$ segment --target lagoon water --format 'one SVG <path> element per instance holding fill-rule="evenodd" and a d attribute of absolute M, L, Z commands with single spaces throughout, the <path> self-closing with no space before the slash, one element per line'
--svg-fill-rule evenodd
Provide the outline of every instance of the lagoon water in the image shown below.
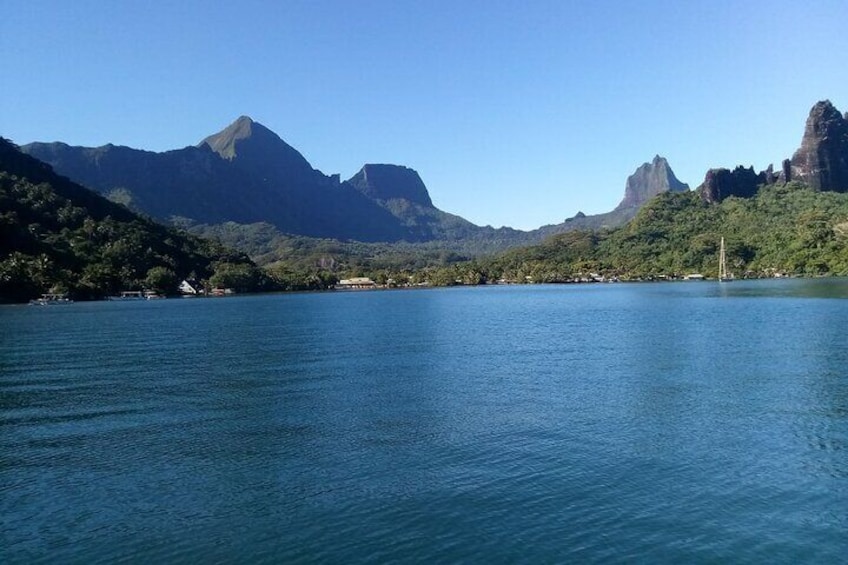
<path fill-rule="evenodd" d="M 832 279 L 640 284 L 495 287 L 433 290 L 273 295 L 202 300 L 78 303 L 64 307 L 0 307 L 0 563 L 116 563 L 452 562 L 581 563 L 846 562 L 848 548 L 848 280 Z"/>

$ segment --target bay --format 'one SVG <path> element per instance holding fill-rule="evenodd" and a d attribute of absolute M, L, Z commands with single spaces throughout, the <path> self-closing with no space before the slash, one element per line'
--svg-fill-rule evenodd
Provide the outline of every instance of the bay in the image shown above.
<path fill-rule="evenodd" d="M 226 562 L 690 562 L 843 562 L 848 552 L 848 354 L 848 280 L 794 280 L 492 287 L 400 291 L 269 295 L 211 299 L 84 303 L 51 307 L 1 307 L 0 312 L 0 558 L 3 563 Z"/>

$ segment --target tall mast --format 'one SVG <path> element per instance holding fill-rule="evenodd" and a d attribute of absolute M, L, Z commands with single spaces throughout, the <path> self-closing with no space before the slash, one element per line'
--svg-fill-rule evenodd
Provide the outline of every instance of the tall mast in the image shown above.
<path fill-rule="evenodd" d="M 722 237 L 720 245 L 719 268 L 719 281 L 724 281 L 728 280 L 728 276 L 726 262 L 725 244 L 724 237 Z"/>

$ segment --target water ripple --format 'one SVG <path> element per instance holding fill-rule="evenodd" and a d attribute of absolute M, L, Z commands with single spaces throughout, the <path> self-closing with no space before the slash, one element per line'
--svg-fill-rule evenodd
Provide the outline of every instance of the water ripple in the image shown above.
<path fill-rule="evenodd" d="M 5 563 L 240 562 L 604 562 L 841 562 L 848 553 L 848 457 L 848 387 L 843 329 L 848 321 L 848 303 L 832 292 L 777 290 L 740 281 L 730 295 L 715 294 L 707 285 L 647 285 L 580 287 L 522 287 L 404 293 L 246 297 L 217 301 L 159 301 L 154 304 L 75 304 L 65 309 L 0 309 L 0 561 Z"/>

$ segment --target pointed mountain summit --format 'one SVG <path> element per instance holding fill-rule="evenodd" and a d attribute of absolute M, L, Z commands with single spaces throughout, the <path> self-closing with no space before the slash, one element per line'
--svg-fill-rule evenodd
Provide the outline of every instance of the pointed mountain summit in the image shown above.
<path fill-rule="evenodd" d="M 627 178 L 624 197 L 618 206 L 611 211 L 599 214 L 587 215 L 581 212 L 560 224 L 545 226 L 536 231 L 545 236 L 572 230 L 584 230 L 607 229 L 615 228 L 623 225 L 630 221 L 646 203 L 654 197 L 665 192 L 684 192 L 689 190 L 688 184 L 682 182 L 677 179 L 665 158 L 656 155 L 650 163 L 646 162 L 639 166 L 634 173 Z"/>
<path fill-rule="evenodd" d="M 249 116 L 240 116 L 238 119 L 224 129 L 217 133 L 209 136 L 199 143 L 198 146 L 208 145 L 212 150 L 220 155 L 223 159 L 232 160 L 236 155 L 236 143 L 242 140 L 249 139 L 253 134 L 253 129 L 271 131 L 260 124 L 256 124 Z"/>
<path fill-rule="evenodd" d="M 271 178 L 275 181 L 285 180 L 290 181 L 294 180 L 298 181 L 315 180 L 316 174 L 321 176 L 298 151 L 284 141 L 274 132 L 247 116 L 242 116 L 219 132 L 207 137 L 199 143 L 198 147 L 208 146 L 211 150 L 240 168 Z"/>
<path fill-rule="evenodd" d="M 829 100 L 818 101 L 812 108 L 807 120 L 801 146 L 791 158 L 791 178 L 801 180 L 817 190 L 848 192 L 848 113 L 844 117 Z"/>
<path fill-rule="evenodd" d="M 644 163 L 631 175 L 627 178 L 624 198 L 615 210 L 640 207 L 653 197 L 664 192 L 683 192 L 689 190 L 688 184 L 679 181 L 674 174 L 666 159 L 657 154 L 651 163 Z"/>
<path fill-rule="evenodd" d="M 358 173 L 348 181 L 356 189 L 367 197 L 377 200 L 385 201 L 395 199 L 401 199 L 427 207 L 432 207 L 433 205 L 427 189 L 419 175 L 415 170 L 404 166 L 383 164 L 365 164 Z"/>

